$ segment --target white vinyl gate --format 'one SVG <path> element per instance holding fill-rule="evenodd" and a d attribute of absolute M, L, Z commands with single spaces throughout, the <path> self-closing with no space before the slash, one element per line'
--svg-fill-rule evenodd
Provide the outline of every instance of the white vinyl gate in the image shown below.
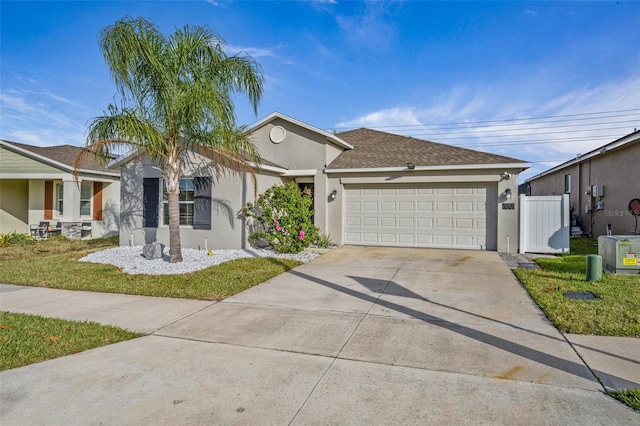
<path fill-rule="evenodd" d="M 569 205 L 569 194 L 554 196 L 530 196 L 520 195 L 520 228 L 519 249 L 520 253 L 569 253 L 570 218 Z"/>

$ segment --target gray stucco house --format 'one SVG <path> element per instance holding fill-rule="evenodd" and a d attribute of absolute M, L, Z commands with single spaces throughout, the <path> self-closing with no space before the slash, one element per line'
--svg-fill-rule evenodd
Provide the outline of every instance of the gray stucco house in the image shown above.
<path fill-rule="evenodd" d="M 63 226 L 68 223 L 70 228 L 83 223 L 88 224 L 85 228 L 90 228 L 90 237 L 100 237 L 119 235 L 120 173 L 119 169 L 112 169 L 90 159 L 82 164 L 77 177 L 73 174 L 75 157 L 81 151 L 80 147 L 68 145 L 41 147 L 4 140 L 0 140 L 0 233 L 16 232 L 21 233 L 30 233 L 30 226 L 45 221 L 54 227 L 59 223 Z"/>
<path fill-rule="evenodd" d="M 611 225 L 611 233 L 622 235 L 640 231 L 640 225 L 635 225 L 640 221 L 631 213 L 630 205 L 640 209 L 640 131 L 636 131 L 541 173 L 525 181 L 523 185 L 526 195 L 555 195 L 568 194 L 572 212 L 583 233 L 595 237 L 607 234 L 607 225 Z M 637 200 L 634 205 L 633 200 Z"/>
<path fill-rule="evenodd" d="M 517 247 L 518 235 L 517 175 L 528 167 L 528 163 L 511 158 L 368 129 L 359 129 L 337 134 L 327 132 L 282 114 L 274 112 L 247 129 L 260 152 L 262 163 L 257 169 L 259 194 L 273 185 L 295 181 L 302 187 L 309 187 L 314 193 L 315 224 L 338 244 L 452 248 L 507 251 L 508 239 L 513 247 Z M 247 202 L 254 201 L 254 187 L 246 176 L 230 173 L 218 176 L 205 166 L 207 162 L 196 153 L 189 153 L 183 181 L 181 240 L 184 248 L 249 248 L 246 225 L 240 211 Z M 111 165 L 120 168 L 122 181 L 120 243 L 138 245 L 155 241 L 168 244 L 168 222 L 160 172 L 148 159 L 123 157 Z"/>

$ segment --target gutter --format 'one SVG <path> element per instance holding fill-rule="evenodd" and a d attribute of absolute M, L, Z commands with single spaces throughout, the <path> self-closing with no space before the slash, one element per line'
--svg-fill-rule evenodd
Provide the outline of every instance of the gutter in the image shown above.
<path fill-rule="evenodd" d="M 530 163 L 503 163 L 499 164 L 485 164 L 463 165 L 421 166 L 417 166 L 413 169 L 409 169 L 408 167 L 384 167 L 360 168 L 324 169 L 325 173 L 329 174 L 336 173 L 378 173 L 382 172 L 386 173 L 391 172 L 406 172 L 429 171 L 454 170 L 475 170 L 498 169 L 503 169 L 518 168 L 525 169 L 531 167 Z"/>

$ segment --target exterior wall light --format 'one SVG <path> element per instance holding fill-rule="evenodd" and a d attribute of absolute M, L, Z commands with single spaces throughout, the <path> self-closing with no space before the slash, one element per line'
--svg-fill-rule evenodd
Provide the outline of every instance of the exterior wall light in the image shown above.
<path fill-rule="evenodd" d="M 337 196 L 337 190 L 333 190 L 330 194 L 329 196 L 330 200 L 335 200 Z"/>
<path fill-rule="evenodd" d="M 507 199 L 511 199 L 512 194 L 511 189 L 507 188 L 504 193 L 506 198 Z"/>

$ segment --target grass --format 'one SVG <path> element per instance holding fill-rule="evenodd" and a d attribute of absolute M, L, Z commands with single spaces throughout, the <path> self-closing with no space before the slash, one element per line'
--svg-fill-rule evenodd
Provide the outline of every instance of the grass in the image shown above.
<path fill-rule="evenodd" d="M 524 287 L 553 323 L 560 331 L 568 333 L 612 336 L 640 337 L 640 275 L 604 274 L 600 282 L 586 282 L 586 254 L 593 254 L 595 239 L 572 239 L 571 254 L 552 258 L 539 258 L 535 260 L 543 270 L 516 269 L 514 272 Z M 563 295 L 567 292 L 591 292 L 597 298 L 594 300 L 570 300 Z"/>
<path fill-rule="evenodd" d="M 64 289 L 153 296 L 211 300 L 218 300 L 228 297 L 267 280 L 300 264 L 294 260 L 263 258 L 247 258 L 231 261 L 189 274 L 152 276 L 148 275 L 131 275 L 121 272 L 116 266 L 76 261 L 80 258 L 93 251 L 117 246 L 117 238 L 86 240 L 70 240 L 63 237 L 55 237 L 47 240 L 0 247 L 0 279 L 1 283 Z M 141 335 L 109 326 L 104 326 L 90 322 L 75 322 L 29 315 L 0 312 L 0 371 L 23 366 L 134 338 Z"/>
<path fill-rule="evenodd" d="M 139 337 L 139 334 L 113 327 L 90 322 L 76 322 L 24 314 L 0 312 L 0 371 L 19 367 L 80 352 L 86 350 Z"/>
<path fill-rule="evenodd" d="M 94 250 L 115 246 L 118 241 L 113 239 L 99 240 L 73 241 L 62 238 L 58 238 L 18 247 L 14 253 L 6 248 L 0 249 L 0 283 L 53 288 L 151 296 L 209 300 L 221 300 L 267 280 L 299 265 L 297 261 L 283 259 L 263 258 L 247 258 L 230 261 L 192 273 L 176 275 L 132 275 L 121 272 L 116 266 L 76 261 L 81 257 Z"/>
<path fill-rule="evenodd" d="M 614 391 L 608 392 L 609 395 L 638 411 L 640 411 L 640 387 L 635 389 L 628 389 L 621 391 Z"/>
<path fill-rule="evenodd" d="M 28 242 L 20 244 L 13 244 L 0 247 L 0 261 L 15 259 L 27 259 L 40 258 L 44 256 L 74 252 L 86 252 L 118 246 L 118 237 L 113 237 L 88 240 L 72 240 L 61 236 L 57 236 L 48 239 L 34 242 Z"/>
<path fill-rule="evenodd" d="M 571 239 L 570 254 L 552 258 L 539 258 L 535 260 L 543 270 L 516 269 L 514 272 L 524 287 L 554 325 L 561 331 L 569 333 L 614 336 L 633 337 L 640 338 L 640 275 L 604 274 L 600 282 L 586 282 L 586 255 L 598 253 L 597 240 L 587 238 Z M 612 391 L 607 393 L 632 408 L 640 412 L 640 388 L 620 391 Z M 572 300 L 565 297 L 564 292 L 590 292 L 596 296 L 596 300 Z"/>

